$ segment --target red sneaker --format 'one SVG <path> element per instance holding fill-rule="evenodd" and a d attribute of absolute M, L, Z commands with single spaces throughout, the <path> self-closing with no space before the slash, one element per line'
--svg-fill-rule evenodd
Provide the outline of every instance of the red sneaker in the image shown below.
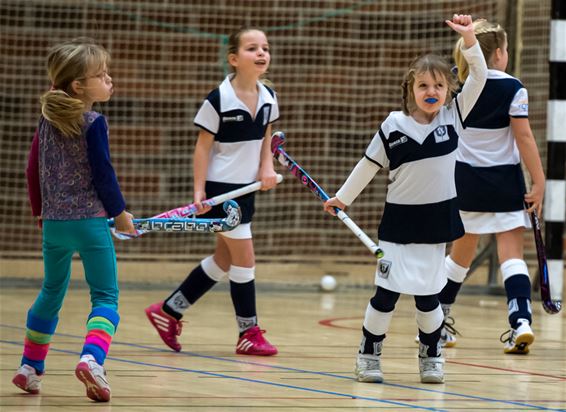
<path fill-rule="evenodd" d="M 261 330 L 258 326 L 254 326 L 246 331 L 239 339 L 236 348 L 236 354 L 265 356 L 271 356 L 277 354 L 278 352 L 277 348 L 269 343 L 263 336 L 266 330 Z"/>
<path fill-rule="evenodd" d="M 151 323 L 157 331 L 164 343 L 172 349 L 178 352 L 181 351 L 181 346 L 177 340 L 177 336 L 180 336 L 182 331 L 182 322 L 177 320 L 162 310 L 163 302 L 159 302 L 149 306 L 145 310 L 146 315 Z"/>

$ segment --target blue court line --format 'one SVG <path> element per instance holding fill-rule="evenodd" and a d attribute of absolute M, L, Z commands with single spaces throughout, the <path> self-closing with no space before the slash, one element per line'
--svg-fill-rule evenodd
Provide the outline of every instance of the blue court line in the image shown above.
<path fill-rule="evenodd" d="M 176 371 L 187 372 L 233 380 L 279 387 L 283 388 L 292 389 L 320 394 L 331 395 L 350 399 L 370 401 L 419 410 L 433 411 L 438 412 L 448 412 L 446 410 L 413 405 L 400 402 L 381 399 L 377 398 L 360 396 L 344 393 L 323 390 L 310 388 L 267 381 L 227 375 L 220 373 L 211 372 L 207 371 L 170 366 L 130 360 L 108 356 L 107 358 L 114 361 L 142 366 L 146 366 Z M 80 352 L 53 348 L 50 348 L 50 351 L 80 356 Z M 13 344 L 11 345 L 22 346 L 21 342 L 9 341 L 0 339 L 0 343 Z"/>
<path fill-rule="evenodd" d="M 125 342 L 114 341 L 112 345 L 120 345 L 164 353 L 195 357 L 219 361 L 258 366 L 268 368 L 307 374 L 317 375 L 349 380 L 355 380 L 353 377 L 325 372 L 313 371 L 295 368 L 267 364 L 256 362 L 238 360 L 184 351 L 177 353 L 171 351 L 171 350 Z M 536 409 L 538 410 L 559 411 L 566 411 L 565 409 L 558 409 L 518 402 L 505 400 L 501 400 L 479 396 L 415 387 L 407 385 L 388 383 L 385 382 L 378 385 L 392 386 L 396 388 L 435 393 L 470 399 Z M 352 398 L 385 402 L 389 402 L 375 398 L 367 398 L 307 388 L 284 385 L 271 382 L 232 377 L 214 373 L 152 364 L 126 360 L 116 358 L 108 357 L 108 359 L 112 359 L 117 361 L 157 367 L 176 369 L 191 372 L 209 374 L 216 376 L 234 379 L 239 379 L 247 381 L 285 387 L 293 388 L 301 390 L 332 394 L 339 396 L 346 396 Z M 56 336 L 67 337 L 79 339 L 83 339 L 85 337 L 75 335 L 60 333 L 55 333 Z M 10 325 L 0 324 L 0 327 L 22 330 L 27 328 Z M 439 409 L 435 409 L 405 405 L 408 407 L 427 410 L 442 411 Z M 21 346 L 21 343 L 10 341 L 0 340 L 0 342 L 13 344 Z M 57 351 L 66 353 L 79 354 L 78 352 L 58 350 Z"/>

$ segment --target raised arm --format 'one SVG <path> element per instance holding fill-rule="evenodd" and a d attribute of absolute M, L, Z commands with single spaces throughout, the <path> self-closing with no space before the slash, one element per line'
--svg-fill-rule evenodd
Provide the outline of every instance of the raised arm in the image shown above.
<path fill-rule="evenodd" d="M 446 22 L 450 27 L 461 35 L 463 44 L 461 50 L 463 55 L 469 66 L 469 75 L 461 91 L 456 98 L 456 102 L 462 123 L 466 118 L 472 109 L 480 95 L 487 79 L 487 64 L 475 35 L 471 16 L 467 15 L 454 15 L 451 21 L 447 20 Z"/>

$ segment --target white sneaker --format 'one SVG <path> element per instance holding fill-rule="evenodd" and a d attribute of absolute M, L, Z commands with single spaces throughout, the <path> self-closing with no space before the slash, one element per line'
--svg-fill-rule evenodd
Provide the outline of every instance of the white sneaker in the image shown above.
<path fill-rule="evenodd" d="M 34 394 L 39 394 L 41 387 L 41 380 L 44 374 L 38 375 L 36 371 L 32 366 L 23 363 L 17 371 L 12 381 L 14 385 L 29 393 Z"/>
<path fill-rule="evenodd" d="M 111 392 L 109 384 L 106 377 L 106 372 L 102 366 L 98 364 L 92 355 L 87 354 L 82 356 L 75 370 L 75 374 L 78 379 L 85 384 L 87 392 L 87 397 L 93 400 L 103 402 L 108 402 L 111 396 Z"/>
<path fill-rule="evenodd" d="M 529 354 L 529 347 L 534 341 L 535 337 L 527 319 L 518 319 L 518 328 L 508 330 L 501 335 L 500 340 L 504 345 L 504 353 L 519 354 Z M 507 333 L 509 335 L 504 338 Z"/>
<path fill-rule="evenodd" d="M 435 384 L 444 382 L 444 366 L 445 360 L 441 355 L 440 357 L 419 357 L 419 366 L 421 382 L 424 383 L 435 383 Z"/>
<path fill-rule="evenodd" d="M 381 370 L 380 363 L 380 356 L 376 355 L 368 354 L 358 354 L 356 361 L 355 373 L 356 377 L 359 382 L 366 382 L 383 383 L 383 374 Z"/>

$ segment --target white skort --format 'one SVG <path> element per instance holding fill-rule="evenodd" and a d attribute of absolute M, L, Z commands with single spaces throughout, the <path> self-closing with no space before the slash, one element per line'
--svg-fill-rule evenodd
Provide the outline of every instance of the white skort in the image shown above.
<path fill-rule="evenodd" d="M 477 234 L 488 234 L 505 232 L 520 227 L 531 228 L 531 225 L 528 214 L 525 209 L 521 211 L 507 212 L 499 212 L 495 213 L 491 212 L 472 212 L 460 211 L 460 215 L 463 222 L 466 233 Z"/>
<path fill-rule="evenodd" d="M 378 261 L 375 279 L 375 285 L 396 292 L 405 294 L 425 296 L 439 293 L 448 281 L 445 269 L 445 261 L 446 243 L 436 244 L 401 244 L 379 241 L 379 246 L 384 252 L 384 257 Z"/>

